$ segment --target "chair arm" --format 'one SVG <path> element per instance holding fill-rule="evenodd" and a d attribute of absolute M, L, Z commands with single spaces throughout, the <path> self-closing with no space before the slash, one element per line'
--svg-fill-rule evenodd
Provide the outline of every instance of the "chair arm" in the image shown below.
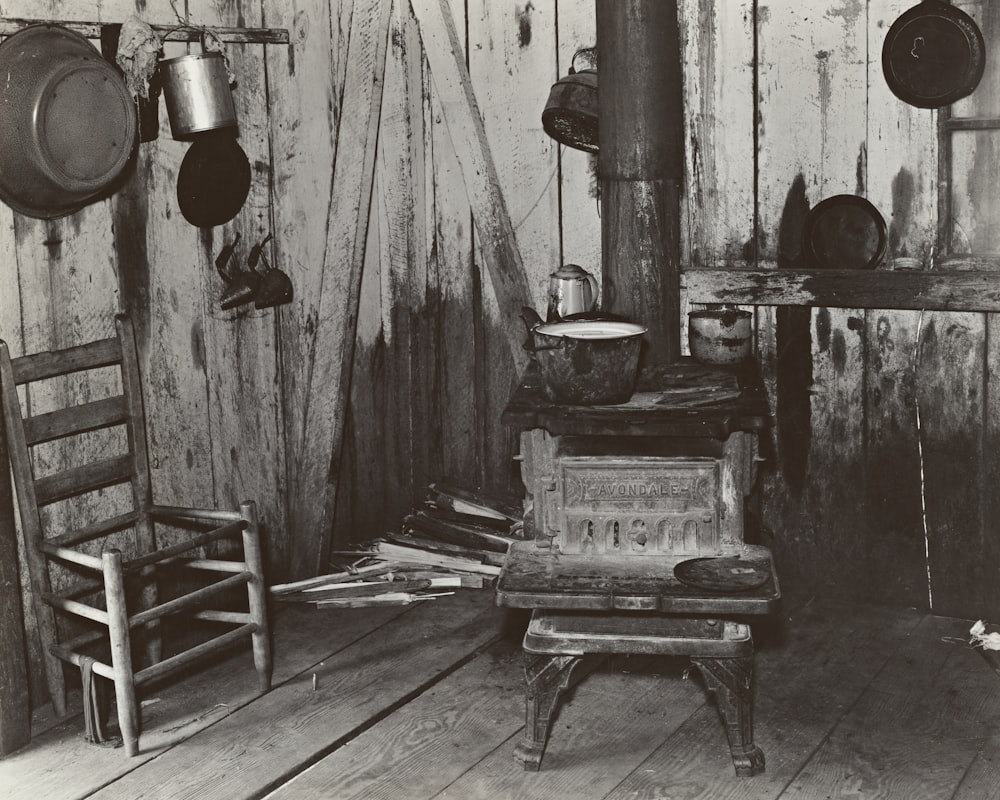
<path fill-rule="evenodd" d="M 132 571 L 171 559 L 176 556 L 207 544 L 219 539 L 242 532 L 249 524 L 244 520 L 238 517 L 235 521 L 209 532 L 194 536 L 184 542 L 161 549 L 129 560 L 122 568 L 127 571 Z"/>

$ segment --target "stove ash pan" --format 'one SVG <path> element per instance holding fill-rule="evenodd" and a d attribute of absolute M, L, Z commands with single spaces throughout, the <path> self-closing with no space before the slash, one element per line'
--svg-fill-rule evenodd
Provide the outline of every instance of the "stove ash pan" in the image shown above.
<path fill-rule="evenodd" d="M 722 491 L 722 462 L 712 458 L 626 460 L 588 457 L 560 459 L 547 491 L 534 500 L 542 504 L 540 517 L 545 527 L 544 538 L 551 538 L 561 553 L 597 555 L 709 555 L 721 552 L 727 539 Z"/>

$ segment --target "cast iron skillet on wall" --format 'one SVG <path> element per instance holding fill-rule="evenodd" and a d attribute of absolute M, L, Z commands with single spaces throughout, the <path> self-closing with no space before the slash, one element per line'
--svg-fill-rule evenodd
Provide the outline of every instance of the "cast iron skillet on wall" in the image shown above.
<path fill-rule="evenodd" d="M 885 79 L 892 92 L 904 102 L 922 108 L 937 108 L 951 104 L 971 94 L 980 82 L 985 68 L 985 43 L 981 30 L 968 14 L 942 0 L 924 0 L 902 14 L 890 27 L 883 46 L 882 59 Z"/>

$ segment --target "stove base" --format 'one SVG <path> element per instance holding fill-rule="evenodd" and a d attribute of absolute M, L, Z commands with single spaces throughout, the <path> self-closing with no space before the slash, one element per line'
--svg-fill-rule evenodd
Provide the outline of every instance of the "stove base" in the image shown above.
<path fill-rule="evenodd" d="M 725 724 L 736 776 L 748 777 L 763 773 L 765 765 L 764 753 L 753 742 L 752 709 L 753 642 L 748 625 L 729 621 L 637 614 L 608 614 L 535 610 L 524 639 L 524 667 L 527 691 L 524 735 L 513 754 L 526 770 L 539 771 L 560 696 L 569 687 L 572 676 L 588 655 L 606 653 L 690 656 L 693 664 L 699 668 L 716 699 Z"/>

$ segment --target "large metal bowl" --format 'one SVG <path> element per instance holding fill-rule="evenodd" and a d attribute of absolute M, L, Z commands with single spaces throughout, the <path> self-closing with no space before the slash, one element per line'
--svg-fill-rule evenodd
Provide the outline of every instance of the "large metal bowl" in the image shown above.
<path fill-rule="evenodd" d="M 16 211 L 31 217 L 50 219 L 71 214 L 106 194 L 131 161 L 136 143 L 137 110 L 120 74 L 85 37 L 58 25 L 32 25 L 8 37 L 0 46 L 0 141 L 0 199 Z"/>

